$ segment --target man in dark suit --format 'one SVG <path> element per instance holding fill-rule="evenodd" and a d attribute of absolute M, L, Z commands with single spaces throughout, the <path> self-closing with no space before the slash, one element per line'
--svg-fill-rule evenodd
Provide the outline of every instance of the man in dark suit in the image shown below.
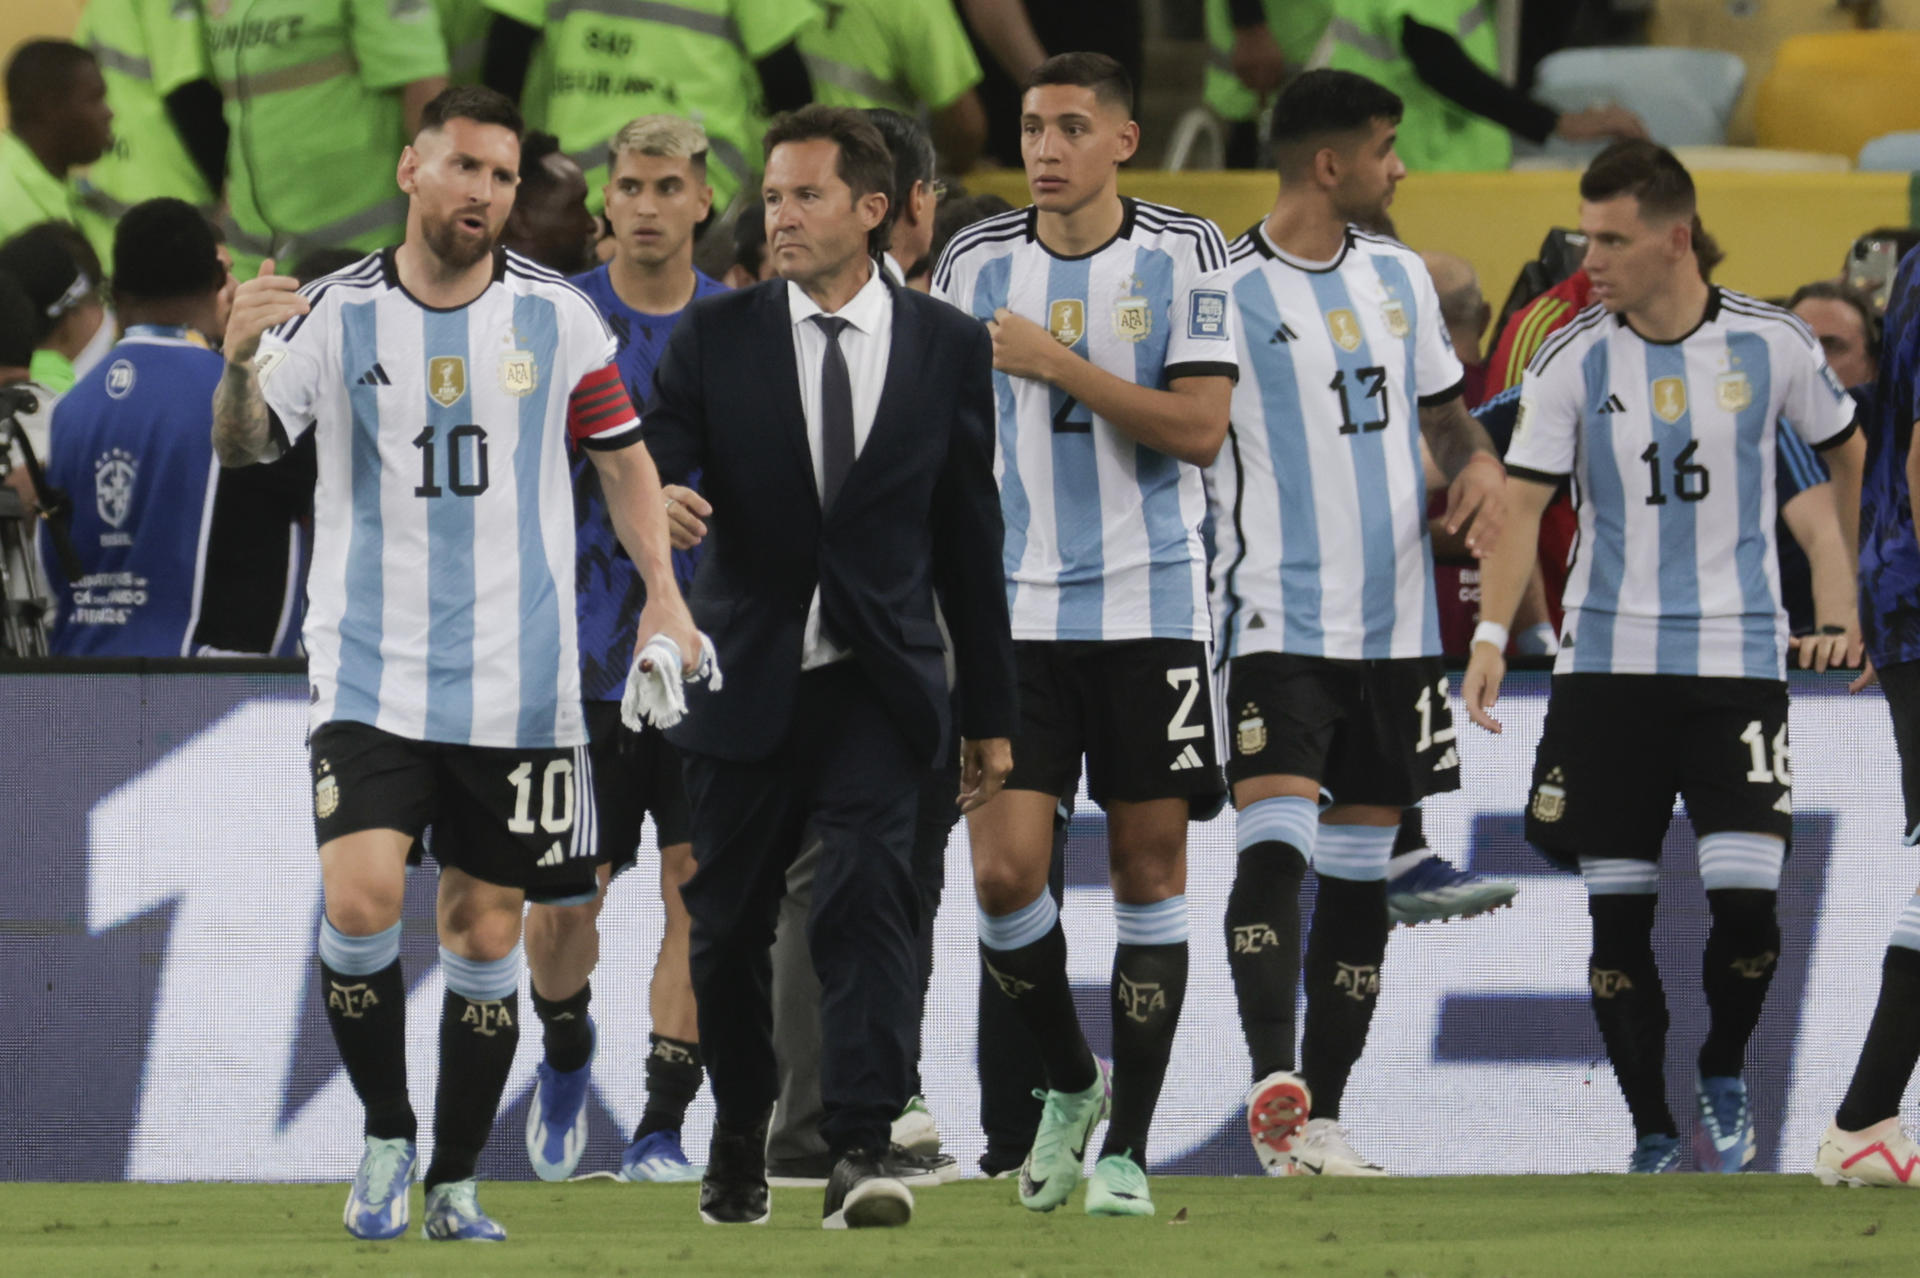
<path fill-rule="evenodd" d="M 770 947 L 785 876 L 806 829 L 822 841 L 808 942 L 821 985 L 823 1134 L 836 1160 L 822 1213 L 827 1228 L 905 1224 L 913 1201 L 886 1161 L 890 1125 L 909 1095 L 918 913 L 909 857 L 922 780 L 948 744 L 956 705 L 962 721 L 961 808 L 991 800 L 1010 767 L 1016 682 L 1000 560 L 1003 532 L 992 468 L 991 346 L 983 329 L 952 308 L 889 284 L 875 262 L 893 164 L 877 131 L 856 111 L 814 106 L 787 116 L 767 132 L 766 221 L 779 280 L 696 303 L 675 333 L 656 374 L 657 401 L 645 417 L 645 437 L 662 474 L 676 481 L 701 468 L 707 524 L 684 508 L 670 513 L 708 547 L 689 599 L 697 625 L 713 637 L 727 682 L 720 693 L 690 686 L 688 715 L 668 736 L 683 753 L 698 870 L 682 892 L 692 920 L 691 960 L 702 1042 L 718 1112 L 700 1211 L 710 1223 L 760 1223 L 770 1212 L 764 1160 L 767 1116 L 779 1088 L 770 1032 Z M 953 640 L 959 694 L 950 701 L 934 601 L 937 589 Z"/>

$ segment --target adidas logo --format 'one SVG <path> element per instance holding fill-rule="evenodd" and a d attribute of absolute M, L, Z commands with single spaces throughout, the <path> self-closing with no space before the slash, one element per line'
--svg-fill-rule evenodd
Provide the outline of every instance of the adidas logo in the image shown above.
<path fill-rule="evenodd" d="M 1202 768 L 1206 766 L 1193 744 L 1187 744 L 1177 758 L 1170 766 L 1170 770 L 1175 771 Z"/>
<path fill-rule="evenodd" d="M 1783 792 L 1773 805 L 1774 810 L 1790 816 L 1793 812 L 1792 797 L 1791 790 Z"/>
<path fill-rule="evenodd" d="M 1269 340 L 1269 344 L 1283 344 L 1297 339 L 1297 333 L 1283 322 L 1273 333 Z"/>
<path fill-rule="evenodd" d="M 391 381 L 381 365 L 376 362 L 373 367 L 356 380 L 358 385 L 384 386 L 392 386 Z"/>
<path fill-rule="evenodd" d="M 562 865 L 565 860 L 565 855 L 562 842 L 556 839 L 549 849 L 535 864 L 540 868 L 552 868 Z"/>
<path fill-rule="evenodd" d="M 1598 410 L 1600 414 L 1606 415 L 1627 412 L 1627 407 L 1617 394 L 1610 394 Z"/>
<path fill-rule="evenodd" d="M 1456 748 L 1450 745 L 1433 767 L 1435 773 L 1458 767 L 1459 761 Z"/>
<path fill-rule="evenodd" d="M 1266 624 L 1262 616 L 1256 612 L 1253 615 L 1247 626 L 1248 630 L 1266 629 Z"/>

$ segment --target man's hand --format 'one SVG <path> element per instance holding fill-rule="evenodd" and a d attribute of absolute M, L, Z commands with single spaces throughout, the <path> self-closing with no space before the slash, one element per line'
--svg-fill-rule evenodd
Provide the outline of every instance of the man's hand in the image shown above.
<path fill-rule="evenodd" d="M 1851 624 L 1842 626 L 1821 626 L 1818 632 L 1790 638 L 1790 646 L 1798 655 L 1800 669 L 1821 672 L 1832 669 L 1859 667 L 1865 654 L 1858 621 L 1854 620 Z"/>
<path fill-rule="evenodd" d="M 1608 104 L 1559 115 L 1554 133 L 1563 140 L 1576 141 L 1611 139 L 1644 139 L 1649 136 L 1645 124 L 1636 113 L 1616 104 Z"/>
<path fill-rule="evenodd" d="M 262 335 L 273 327 L 309 311 L 309 301 L 298 293 L 300 283 L 293 277 L 274 274 L 275 261 L 263 260 L 256 278 L 240 283 L 235 291 L 227 324 L 223 351 L 229 363 L 244 364 L 252 361 Z"/>
<path fill-rule="evenodd" d="M 1245 86 L 1256 94 L 1264 96 L 1278 89 L 1285 76 L 1287 65 L 1285 57 L 1266 24 L 1262 23 L 1235 30 L 1230 57 L 1230 68 L 1234 76 Z"/>
<path fill-rule="evenodd" d="M 682 656 L 682 678 L 691 678 L 697 670 L 702 652 L 699 634 L 683 601 L 677 591 L 671 591 L 663 599 L 650 592 L 639 619 L 636 652 L 656 634 L 664 634 L 676 644 Z M 651 672 L 651 661 L 643 661 L 642 670 Z"/>
<path fill-rule="evenodd" d="M 1051 373 L 1066 348 L 1043 327 L 1003 306 L 986 326 L 992 339 L 993 367 L 1012 376 L 1051 382 Z"/>
<path fill-rule="evenodd" d="M 1448 533 L 1458 533 L 1463 526 L 1471 524 L 1466 536 L 1466 545 L 1476 558 L 1485 558 L 1493 552 L 1506 519 L 1506 478 L 1504 466 L 1491 453 L 1476 451 L 1454 479 L 1448 490 L 1448 505 L 1443 517 Z"/>
<path fill-rule="evenodd" d="M 709 529 L 704 521 L 712 512 L 712 506 L 694 490 L 680 485 L 666 484 L 662 488 L 668 518 L 671 543 L 675 550 L 686 550 L 700 545 Z"/>
<path fill-rule="evenodd" d="M 1500 734 L 1504 727 L 1489 713 L 1498 698 L 1506 669 L 1505 656 L 1490 643 L 1482 642 L 1473 645 L 1462 688 L 1462 698 L 1471 720 L 1491 733 Z"/>
<path fill-rule="evenodd" d="M 1870 656 L 1863 661 L 1861 673 L 1849 683 L 1847 691 L 1851 694 L 1857 694 L 1878 682 L 1876 670 Z"/>
<path fill-rule="evenodd" d="M 962 814 L 978 809 L 998 794 L 1011 770 L 1013 760 L 1010 741 L 1007 737 L 977 740 L 963 739 L 961 745 L 961 789 L 956 802 Z"/>

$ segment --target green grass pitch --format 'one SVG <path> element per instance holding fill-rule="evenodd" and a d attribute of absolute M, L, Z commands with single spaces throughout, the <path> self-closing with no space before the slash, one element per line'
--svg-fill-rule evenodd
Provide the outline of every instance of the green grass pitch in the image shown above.
<path fill-rule="evenodd" d="M 1150 1220 L 1090 1220 L 1081 1210 L 1081 1191 L 1062 1210 L 1039 1216 L 1018 1208 L 1009 1183 L 971 1181 L 921 1192 L 914 1223 L 902 1230 L 828 1234 L 819 1228 L 819 1191 L 777 1190 L 769 1227 L 717 1229 L 697 1222 L 694 1186 L 485 1184 L 481 1200 L 512 1234 L 503 1245 L 428 1244 L 418 1236 L 419 1188 L 414 1188 L 414 1235 L 392 1244 L 357 1243 L 341 1229 L 342 1186 L 0 1184 L 0 1271 L 16 1278 L 45 1275 L 540 1275 L 745 1278 L 749 1275 L 905 1275 L 911 1278 L 1100 1274 L 1117 1276 L 1370 1275 L 1380 1278 L 1496 1276 L 1912 1275 L 1920 1269 L 1920 1194 L 1821 1188 L 1808 1176 L 1538 1176 L 1314 1182 L 1155 1177 L 1158 1215 Z"/>

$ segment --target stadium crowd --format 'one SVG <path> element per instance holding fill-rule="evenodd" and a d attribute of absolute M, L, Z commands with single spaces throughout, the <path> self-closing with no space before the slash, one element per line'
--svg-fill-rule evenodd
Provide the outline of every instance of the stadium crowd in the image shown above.
<path fill-rule="evenodd" d="M 1478 3 L 1209 3 L 1207 101 L 1227 124 L 1228 162 L 1278 174 L 1273 213 L 1231 240 L 1203 216 L 1120 196 L 1144 57 L 1140 5 L 951 0 L 583 6 L 528 0 L 210 4 L 93 0 L 73 41 L 31 40 L 10 53 L 0 157 L 0 385 L 8 520 L 35 519 L 38 563 L 0 558 L 11 599 L 45 595 L 44 651 L 71 657 L 305 657 L 313 685 L 313 798 L 327 900 L 317 949 L 329 1024 L 367 1120 L 345 1225 L 363 1239 L 406 1231 L 410 1183 L 424 1179 L 429 1238 L 503 1239 L 473 1180 L 518 1038 L 522 964 L 544 1044 L 526 1151 L 543 1180 L 579 1171 L 597 1038 L 590 1010 L 602 903 L 653 821 L 666 922 L 648 994 L 647 1106 L 617 1169 L 623 1180 L 698 1180 L 709 1223 L 764 1221 L 771 1186 L 822 1186 L 829 1228 L 905 1224 L 913 1193 L 957 1177 L 918 1071 L 950 830 L 967 818 L 978 908 L 982 1173 L 1014 1176 L 1029 1210 L 1065 1204 L 1100 1123 L 1088 1213 L 1152 1215 L 1147 1142 L 1187 987 L 1186 824 L 1233 805 L 1239 861 L 1222 928 L 1249 1053 L 1248 1140 L 1271 1173 L 1384 1176 L 1339 1123 L 1347 1080 L 1367 1041 L 1390 927 L 1470 917 L 1511 903 L 1515 883 L 1459 869 L 1426 847 L 1419 804 L 1460 784 L 1445 658 L 1466 662 L 1464 708 L 1488 732 L 1507 658 L 1554 658 L 1555 689 L 1529 795 L 1528 840 L 1589 890 L 1593 1010 L 1634 1125 L 1630 1170 L 1673 1171 L 1685 1152 L 1665 1091 L 1666 1000 L 1651 945 L 1659 845 L 1678 793 L 1694 823 L 1711 914 L 1693 1148 L 1698 1170 L 1739 1172 L 1756 1154 L 1743 1059 L 1779 955 L 1776 896 L 1793 826 L 1785 667 L 1854 667 L 1886 688 L 1912 827 L 1920 816 L 1920 554 L 1907 495 L 1919 328 L 1912 257 L 1877 278 L 1811 280 L 1777 305 L 1723 288 L 1688 170 L 1620 106 L 1560 112 L 1500 79 L 1494 29 Z M 1506 168 L 1515 138 L 1593 143 L 1579 198 L 1496 311 L 1459 245 L 1401 244 L 1388 207 L 1408 172 Z M 1907 1185 L 1920 1156 L 1896 1112 L 1920 1049 L 1920 895 L 1895 925 L 1867 1046 L 1815 1166 L 1825 1182 Z M 1059 917 L 1064 844 L 1082 773 L 1106 816 L 1116 924 L 1110 1060 L 1089 1050 Z M 437 861 L 445 1000 L 430 1166 L 407 1093 L 399 912 L 406 865 Z M 806 510 L 793 514 L 748 421 L 784 386 Z M 965 175 L 986 163 L 1025 167 L 1031 208 L 963 189 Z M 704 1170 L 680 1139 L 703 1082 L 720 1108 Z"/>

